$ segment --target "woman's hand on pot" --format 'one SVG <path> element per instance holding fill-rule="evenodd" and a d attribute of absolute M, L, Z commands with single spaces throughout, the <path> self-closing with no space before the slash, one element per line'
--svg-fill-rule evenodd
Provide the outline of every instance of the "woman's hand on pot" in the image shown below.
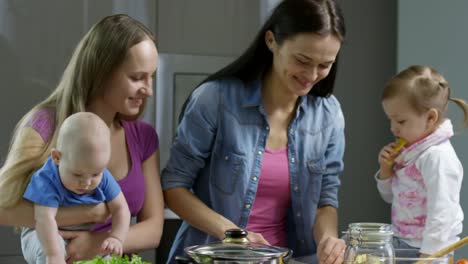
<path fill-rule="evenodd" d="M 317 255 L 319 264 L 339 264 L 343 263 L 346 246 L 345 240 L 332 237 L 324 237 L 319 243 L 317 250 Z"/>
<path fill-rule="evenodd" d="M 248 233 L 247 238 L 248 238 L 250 242 L 263 244 L 267 245 L 271 245 L 270 244 L 261 234 L 248 231 Z"/>

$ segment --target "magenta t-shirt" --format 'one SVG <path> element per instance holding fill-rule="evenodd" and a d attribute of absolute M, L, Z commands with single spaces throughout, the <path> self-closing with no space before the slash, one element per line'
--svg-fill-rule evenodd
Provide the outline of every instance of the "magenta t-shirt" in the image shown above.
<path fill-rule="evenodd" d="M 143 207 L 145 192 L 145 185 L 144 176 L 142 170 L 142 164 L 147 159 L 157 150 L 159 143 L 155 129 L 147 123 L 142 121 L 123 121 L 122 119 L 121 124 L 124 129 L 127 147 L 131 161 L 131 166 L 126 177 L 117 181 L 126 199 L 132 216 L 136 216 Z M 27 124 L 37 131 L 41 136 L 45 142 L 49 141 L 55 127 L 55 113 L 53 109 L 45 108 L 38 111 Z M 96 231 L 106 230 L 111 228 L 111 220 L 104 224 L 100 224 L 95 227 Z"/>
<path fill-rule="evenodd" d="M 261 170 L 256 194 L 247 225 L 247 230 L 253 232 L 262 234 L 265 239 L 272 245 L 276 246 L 287 247 L 287 232 L 286 228 L 287 214 L 291 202 L 289 172 L 287 152 L 286 147 L 276 151 L 265 150 L 262 162 Z"/>

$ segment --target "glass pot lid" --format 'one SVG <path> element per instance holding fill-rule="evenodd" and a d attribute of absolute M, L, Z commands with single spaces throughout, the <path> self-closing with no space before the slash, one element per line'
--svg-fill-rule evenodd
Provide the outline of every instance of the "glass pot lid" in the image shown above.
<path fill-rule="evenodd" d="M 204 245 L 192 246 L 185 248 L 185 252 L 192 258 L 199 263 L 203 263 L 214 260 L 225 260 L 248 261 L 264 261 L 277 258 L 283 258 L 291 254 L 291 250 L 285 248 L 254 243 L 249 242 L 247 238 L 247 231 L 240 229 L 230 229 L 225 232 L 225 239 L 219 242 L 209 243 Z"/>

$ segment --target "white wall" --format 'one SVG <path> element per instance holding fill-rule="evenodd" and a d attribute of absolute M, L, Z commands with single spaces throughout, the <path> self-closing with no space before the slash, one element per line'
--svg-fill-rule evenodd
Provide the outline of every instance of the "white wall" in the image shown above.
<path fill-rule="evenodd" d="M 430 65 L 438 70 L 445 76 L 449 83 L 453 97 L 468 99 L 468 86 L 466 78 L 468 71 L 468 18 L 467 14 L 468 8 L 468 1 L 462 0 L 441 1 L 437 0 L 399 0 L 398 5 L 398 70 L 401 70 L 412 64 Z M 453 137 L 452 143 L 466 171 L 468 171 L 468 135 L 467 130 L 463 130 L 461 124 L 463 120 L 462 113 L 455 104 L 449 102 L 449 113 L 456 128 L 460 134 Z M 466 191 L 468 187 L 468 180 L 464 180 L 460 198 L 465 215 L 468 215 L 468 195 Z M 459 257 L 468 256 L 468 247 L 464 247 L 456 252 Z M 468 235 L 468 221 L 465 219 L 463 236 Z"/>

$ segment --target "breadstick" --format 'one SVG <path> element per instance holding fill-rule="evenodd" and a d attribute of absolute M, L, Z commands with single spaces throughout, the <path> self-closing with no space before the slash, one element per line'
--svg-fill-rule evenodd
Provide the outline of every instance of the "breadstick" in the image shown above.
<path fill-rule="evenodd" d="M 397 144 L 393 149 L 398 152 L 402 149 L 407 142 L 405 142 L 407 141 L 401 138 L 397 138 L 396 143 Z M 390 161 L 389 160 L 388 165 L 392 165 L 393 163 L 393 161 Z"/>
<path fill-rule="evenodd" d="M 467 244 L 468 244 L 468 236 L 446 247 L 427 257 L 429 259 L 434 258 L 438 258 L 443 256 Z M 421 264 L 425 263 L 424 259 L 419 261 L 417 261 L 416 264 Z"/>

